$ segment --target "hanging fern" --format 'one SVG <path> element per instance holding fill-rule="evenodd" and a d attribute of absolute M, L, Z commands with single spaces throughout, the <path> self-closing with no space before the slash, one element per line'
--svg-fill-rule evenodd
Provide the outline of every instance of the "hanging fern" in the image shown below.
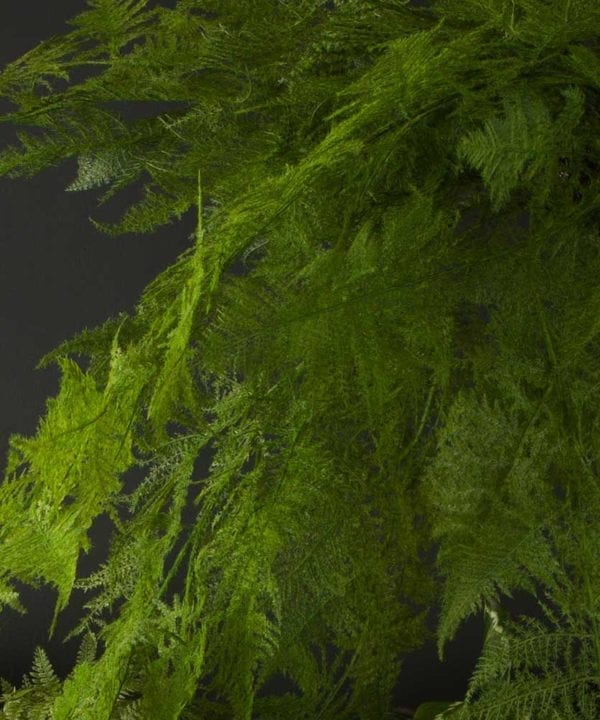
<path fill-rule="evenodd" d="M 40 359 L 38 367 L 57 364 L 62 380 L 33 437 L 11 435 L 0 497 L 0 604 L 10 612 L 25 612 L 13 583 L 51 584 L 58 592 L 51 632 L 75 588 L 87 593 L 83 614 L 67 637 L 84 637 L 71 674 L 58 679 L 41 647 L 20 690 L 2 682 L 2 716 L 14 720 L 199 720 L 377 720 L 392 717 L 392 695 L 406 657 L 430 638 L 425 616 L 434 604 L 441 610 L 436 637 L 440 658 L 463 622 L 477 612 L 489 621 L 485 641 L 465 698 L 418 707 L 415 720 L 596 720 L 600 706 L 599 439 L 599 163 L 600 16 L 593 0 L 433 0 L 428 8 L 387 1 L 180 0 L 170 9 L 142 0 L 90 0 L 65 33 L 40 44 L 0 72 L 0 95 L 15 106 L 0 119 L 18 129 L 18 143 L 0 151 L 0 175 L 27 177 L 66 160 L 78 166 L 68 190 L 103 190 L 99 203 L 139 181 L 143 196 L 113 225 L 92 221 L 106 233 L 149 232 L 195 208 L 198 223 L 189 248 L 145 288 L 136 308 L 66 341 Z M 107 561 L 84 578 L 76 569 L 94 519 L 106 512 L 115 525 Z M 175 101 L 179 109 L 136 120 L 122 119 L 114 102 Z M 503 601 L 515 591 L 530 593 L 545 620 L 504 615 Z M 269 697 L 263 687 L 279 673 L 298 690 Z M 135 467 L 143 473 L 137 488 L 124 493 L 124 475 Z M 210 453 L 205 474 L 195 468 L 202 453 Z"/>

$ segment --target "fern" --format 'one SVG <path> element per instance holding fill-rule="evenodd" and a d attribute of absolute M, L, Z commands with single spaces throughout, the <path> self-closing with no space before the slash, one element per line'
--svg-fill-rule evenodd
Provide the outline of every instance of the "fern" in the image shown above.
<path fill-rule="evenodd" d="M 551 122 L 547 108 L 539 98 L 518 96 L 514 99 L 508 98 L 504 101 L 506 119 L 494 118 L 486 122 L 485 130 L 479 130 L 462 139 L 458 146 L 458 157 L 467 159 L 469 163 L 480 171 L 490 193 L 494 211 L 498 211 L 506 201 L 513 189 L 518 186 L 520 176 L 527 166 L 527 176 L 531 178 L 540 176 L 543 170 L 552 163 L 558 149 L 565 146 L 575 127 L 580 121 L 584 106 L 584 95 L 578 87 L 571 87 L 564 91 L 565 105 L 562 115 L 555 123 Z M 543 199 L 547 198 L 550 189 L 549 182 L 544 191 Z"/>
<path fill-rule="evenodd" d="M 8 720 L 19 720 L 23 718 L 34 720 L 52 720 L 52 707 L 54 700 L 61 691 L 61 682 L 54 670 L 43 648 L 37 647 L 34 653 L 33 667 L 29 676 L 24 676 L 22 690 L 11 688 L 4 680 L 1 699 L 3 703 L 2 716 Z"/>
<path fill-rule="evenodd" d="M 62 379 L 33 437 L 11 435 L 0 497 L 0 603 L 25 613 L 13 583 L 52 584 L 58 594 L 51 631 L 76 588 L 86 593 L 85 611 L 67 636 L 83 638 L 70 676 L 58 679 L 41 647 L 21 690 L 2 683 L 3 717 L 93 720 L 222 718 L 228 720 L 378 720 L 390 716 L 392 695 L 405 658 L 427 640 L 426 612 L 437 604 L 441 617 L 435 635 L 440 656 L 467 617 L 481 612 L 490 624 L 464 699 L 421 705 L 414 717 L 499 720 L 592 720 L 599 713 L 600 650 L 598 357 L 598 37 L 600 18 L 592 0 L 435 0 L 428 9 L 380 0 L 292 3 L 279 0 L 180 0 L 170 9 L 141 0 L 90 0 L 63 36 L 43 42 L 0 72 L 0 94 L 15 107 L 0 120 L 17 128 L 19 144 L 0 151 L 0 175 L 28 177 L 53 164 L 77 160 L 77 174 L 66 190 L 101 190 L 100 204 L 137 182 L 142 197 L 113 225 L 91 220 L 106 233 L 149 232 L 194 210 L 197 220 L 189 248 L 147 286 L 134 309 L 67 340 L 40 359 L 38 367 L 57 364 Z M 76 571 L 92 522 L 105 512 L 115 525 L 107 560 L 83 578 Z M 544 614 L 544 622 L 503 616 L 503 601 L 517 590 L 528 592 Z M 175 102 L 178 109 L 137 120 L 123 119 L 114 103 Z M 300 691 L 270 698 L 263 689 L 279 673 Z M 142 472 L 137 486 L 125 493 L 124 475 L 135 468 Z"/>
<path fill-rule="evenodd" d="M 87 155 L 83 155 L 78 158 L 78 173 L 77 177 L 71 184 L 67 186 L 66 190 L 71 191 L 75 191 L 88 190 L 107 183 L 125 174 L 125 167 L 122 159 L 113 153 L 107 153 L 96 157 L 91 157 Z"/>

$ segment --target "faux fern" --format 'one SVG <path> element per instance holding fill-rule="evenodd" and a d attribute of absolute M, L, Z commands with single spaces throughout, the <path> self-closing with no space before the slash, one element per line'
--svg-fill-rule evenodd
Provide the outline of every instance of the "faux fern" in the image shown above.
<path fill-rule="evenodd" d="M 490 624 L 465 699 L 421 706 L 414 717 L 501 720 L 593 720 L 600 715 L 599 425 L 600 293 L 599 177 L 600 13 L 596 0 L 433 0 L 427 9 L 387 0 L 202 0 L 179 0 L 171 9 L 142 0 L 90 0 L 65 35 L 49 39 L 3 68 L 0 95 L 15 106 L 0 119 L 18 129 L 19 143 L 0 152 L 0 173 L 16 178 L 68 160 L 78 164 L 69 191 L 103 190 L 100 203 L 135 183 L 144 194 L 115 225 L 94 223 L 109 233 L 149 232 L 193 209 L 198 224 L 189 248 L 145 289 L 136 308 L 62 343 L 38 362 L 58 365 L 62 381 L 33 437 L 11 435 L 0 497 L 0 601 L 12 611 L 25 612 L 12 582 L 49 583 L 59 592 L 51 632 L 76 587 L 90 594 L 84 613 L 68 637 L 84 636 L 70 677 L 57 679 L 42 648 L 37 648 L 31 675 L 18 690 L 2 682 L 3 717 L 63 720 L 218 720 L 381 720 L 392 716 L 392 694 L 406 657 L 428 639 L 427 609 L 439 604 L 438 654 L 468 616 L 482 612 Z M 106 512 L 115 529 L 108 560 L 85 578 L 75 572 L 93 521 Z M 530 593 L 546 620 L 503 617 L 502 599 L 518 590 Z M 140 101 L 176 102 L 179 109 L 126 121 L 115 105 Z M 278 673 L 299 690 L 271 698 L 260 691 Z M 134 467 L 146 474 L 134 492 L 124 493 L 123 476 Z M 194 469 L 201 453 L 211 454 L 207 474 Z M 435 567 L 425 558 L 437 544 Z M 87 356 L 86 370 L 72 356 Z"/>

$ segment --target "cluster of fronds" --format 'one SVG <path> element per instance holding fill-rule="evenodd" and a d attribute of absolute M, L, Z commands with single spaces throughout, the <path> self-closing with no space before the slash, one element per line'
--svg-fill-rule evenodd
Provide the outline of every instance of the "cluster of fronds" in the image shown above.
<path fill-rule="evenodd" d="M 29 676 L 24 676 L 21 689 L 13 688 L 5 679 L 0 679 L 2 690 L 0 701 L 3 705 L 0 717 L 9 720 L 52 720 L 54 702 L 61 693 L 63 682 L 56 674 L 43 648 L 37 647 L 34 654 L 33 668 Z M 138 711 L 139 701 L 136 696 L 140 683 L 134 678 L 130 676 L 120 689 L 114 709 L 110 716 L 111 720 L 144 720 Z M 84 637 L 76 657 L 76 666 L 84 664 L 91 666 L 96 661 L 97 643 L 93 633 L 88 632 Z"/>
<path fill-rule="evenodd" d="M 11 436 L 0 498 L 0 601 L 23 613 L 13 581 L 52 584 L 59 592 L 51 632 L 76 587 L 94 594 L 74 635 L 95 632 L 103 645 L 99 656 L 80 657 L 68 679 L 57 681 L 41 649 L 36 653 L 32 685 L 4 694 L 4 716 L 76 720 L 211 718 L 233 720 L 380 720 L 387 716 L 404 657 L 427 639 L 427 608 L 440 602 L 439 652 L 468 615 L 489 608 L 518 588 L 532 593 L 547 611 L 551 626 L 521 620 L 489 634 L 467 696 L 451 716 L 492 720 L 591 720 L 600 705 L 599 437 L 600 275 L 599 197 L 600 15 L 597 0 L 435 0 L 427 10 L 394 0 L 180 0 L 172 10 L 140 0 L 90 0 L 67 34 L 50 39 L 6 67 L 0 75 L 0 95 L 17 106 L 0 120 L 20 127 L 20 144 L 0 152 L 0 175 L 28 176 L 70 158 L 79 162 L 70 191 L 106 187 L 101 203 L 128 185 L 141 184 L 144 196 L 107 232 L 148 232 L 196 207 L 199 221 L 192 246 L 146 288 L 132 316 L 125 313 L 64 343 L 39 361 L 61 368 L 61 385 L 34 437 Z M 106 512 L 116 526 L 108 560 L 88 578 L 77 578 L 77 560 L 90 546 L 88 530 Z M 172 101 L 173 110 L 129 121 L 115 108 L 121 102 Z M 279 697 L 260 696 L 261 687 L 281 673 L 299 689 Z M 133 494 L 123 493 L 123 476 L 133 468 L 150 468 Z M 198 478 L 195 463 L 204 451 L 212 453 L 208 474 Z M 173 593 L 173 580 L 182 570 L 185 590 Z M 436 542 L 438 575 L 426 556 Z M 240 259 L 247 269 L 241 277 L 231 270 Z M 72 356 L 90 359 L 85 370 Z"/>

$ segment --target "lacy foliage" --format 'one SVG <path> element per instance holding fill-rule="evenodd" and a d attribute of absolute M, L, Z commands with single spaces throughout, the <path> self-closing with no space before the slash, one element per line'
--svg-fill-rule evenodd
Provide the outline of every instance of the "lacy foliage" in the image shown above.
<path fill-rule="evenodd" d="M 46 40 L 0 73 L 0 94 L 16 106 L 0 120 L 18 127 L 19 143 L 0 152 L 0 174 L 27 177 L 72 158 L 79 167 L 68 191 L 104 188 L 101 203 L 128 186 L 140 187 L 143 196 L 115 225 L 95 224 L 109 233 L 149 232 L 194 210 L 199 216 L 191 247 L 146 288 L 135 309 L 63 343 L 39 362 L 59 365 L 62 380 L 34 437 L 11 435 L 0 499 L 0 599 L 7 612 L 25 612 L 12 582 L 49 583 L 58 591 L 54 623 L 77 587 L 91 596 L 75 635 L 85 639 L 73 673 L 58 680 L 41 648 L 36 651 L 32 676 L 18 692 L 3 684 L 3 717 L 96 720 L 143 718 L 378 720 L 387 716 L 404 657 L 427 641 L 426 612 L 439 602 L 438 653 L 469 615 L 495 607 L 515 590 L 531 592 L 545 612 L 545 623 L 521 616 L 490 630 L 464 702 L 452 709 L 452 718 L 563 720 L 597 718 L 600 701 L 599 436 L 600 291 L 599 180 L 600 15 L 597 0 L 435 0 L 427 10 L 392 1 L 179 0 L 172 10 L 141 0 L 90 0 L 65 35 Z M 93 521 L 106 512 L 115 524 L 109 559 L 87 578 L 76 575 Z M 116 108 L 124 103 L 171 102 L 170 110 L 128 120 Z M 261 690 L 279 673 L 296 689 L 275 698 Z M 134 492 L 124 493 L 124 475 L 133 468 L 148 468 Z M 212 454 L 204 477 L 195 465 L 202 452 Z M 184 590 L 173 592 L 176 573 L 183 573 Z M 437 544 L 435 567 L 425 558 Z"/>

